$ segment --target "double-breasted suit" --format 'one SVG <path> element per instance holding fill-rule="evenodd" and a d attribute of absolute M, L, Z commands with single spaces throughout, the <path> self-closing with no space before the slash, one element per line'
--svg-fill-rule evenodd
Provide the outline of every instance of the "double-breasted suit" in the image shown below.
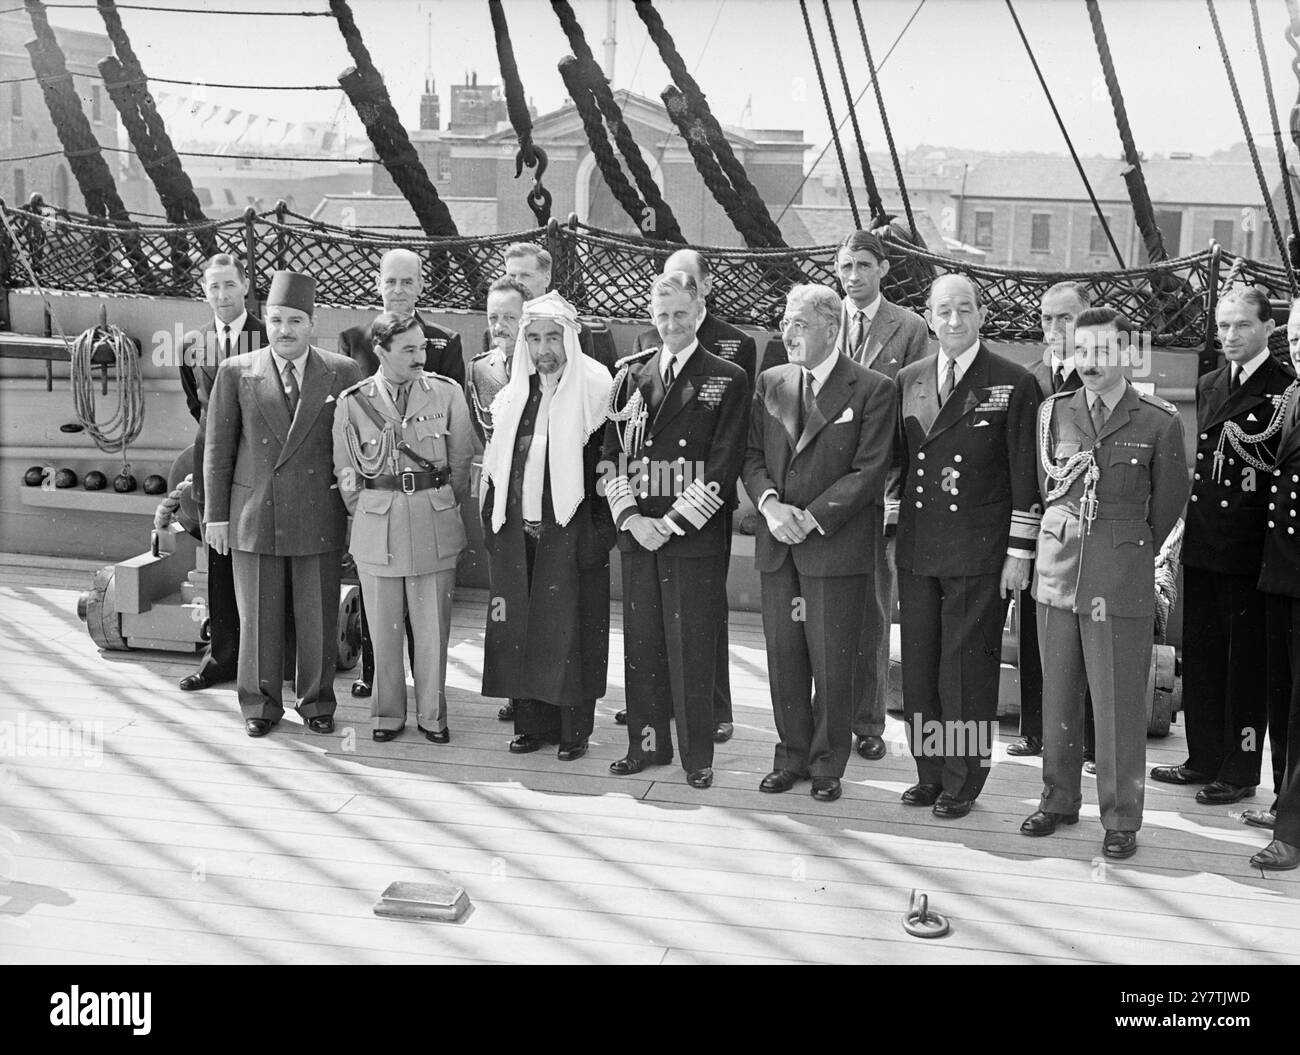
<path fill-rule="evenodd" d="M 283 619 L 286 594 L 291 596 L 296 632 L 297 664 L 296 690 L 301 714 L 307 718 L 334 714 L 333 678 L 337 663 L 337 615 L 342 553 L 346 534 L 346 509 L 334 483 L 331 429 L 337 397 L 360 378 L 357 366 L 348 358 L 310 347 L 295 363 L 302 372 L 297 409 L 291 413 L 270 348 L 231 357 L 218 368 L 207 412 L 205 475 L 205 523 L 227 522 L 241 626 L 237 690 L 244 717 L 277 720 L 282 713 Z"/>
<path fill-rule="evenodd" d="M 466 375 L 460 334 L 420 318 L 420 324 L 426 340 L 425 370 L 450 379 L 459 387 L 464 387 Z M 338 352 L 357 361 L 365 378 L 372 375 L 379 369 L 379 361 L 371 341 L 369 324 L 349 328 L 339 334 Z"/>
<path fill-rule="evenodd" d="M 1097 789 L 1102 822 L 1107 831 L 1138 831 L 1142 820 L 1147 713 L 1146 690 L 1154 632 L 1156 555 L 1184 509 L 1189 489 L 1182 423 L 1175 406 L 1128 386 L 1098 432 L 1093 429 L 1086 388 L 1050 399 L 1041 409 L 1040 446 L 1043 460 L 1061 472 L 1071 457 L 1088 455 L 1096 473 L 1095 514 L 1086 519 L 1089 470 L 1083 468 L 1072 482 L 1054 480 L 1040 461 L 1039 474 L 1045 506 L 1039 535 L 1034 585 L 1044 677 L 1044 789 L 1039 809 L 1050 813 L 1077 814 L 1081 802 L 1082 726 L 1085 689 L 1091 692 L 1096 726 Z"/>
<path fill-rule="evenodd" d="M 987 778 L 998 703 L 1001 637 L 1008 599 L 1000 596 L 1001 573 L 1008 556 L 1032 558 L 1039 517 L 1034 461 L 1034 425 L 1040 390 L 1025 369 L 979 346 L 945 402 L 940 406 L 938 369 L 944 352 L 903 368 L 898 375 L 900 410 L 896 455 L 897 475 L 891 485 L 900 504 L 896 554 L 901 608 L 903 699 L 908 736 L 921 784 L 939 786 L 949 795 L 966 802 L 975 799 Z"/>
<path fill-rule="evenodd" d="M 1016 593 L 1017 608 L 1018 664 L 1020 699 L 1020 736 L 1041 739 L 1043 734 L 1042 709 L 1043 675 L 1037 631 L 1037 616 L 1031 588 Z M 1039 359 L 1028 365 L 1027 369 L 1038 385 L 1041 396 L 1045 399 L 1059 392 L 1070 393 L 1081 387 L 1081 379 L 1070 358 L 1071 368 L 1062 380 L 1056 372 L 1055 363 Z M 1085 753 L 1093 750 L 1093 728 L 1090 702 L 1085 700 Z"/>
<path fill-rule="evenodd" d="M 1277 446 L 1277 436 L 1258 444 L 1240 444 L 1245 456 L 1230 442 L 1230 436 L 1261 434 L 1269 426 L 1294 375 L 1289 368 L 1265 352 L 1259 365 L 1234 392 L 1230 389 L 1231 364 L 1226 364 L 1198 379 L 1196 460 L 1181 557 L 1183 568 L 1183 705 L 1188 747 L 1187 770 L 1239 787 L 1259 784 L 1268 711 L 1266 683 L 1265 602 L 1258 585 L 1270 497 L 1268 474 Z"/>
<path fill-rule="evenodd" d="M 665 390 L 661 349 L 650 349 L 621 361 L 614 399 L 617 413 L 630 414 L 629 420 L 609 422 L 603 457 L 614 469 L 606 477 L 606 494 L 617 528 L 624 586 L 628 756 L 631 761 L 668 763 L 673 757 L 668 721 L 674 717 L 682 763 L 688 773 L 711 767 L 713 752 L 713 707 L 718 631 L 724 622 L 727 540 L 726 495 L 738 477 L 747 437 L 749 382 L 743 369 L 706 351 L 696 342 L 670 387 Z M 623 527 L 636 514 L 666 519 L 674 535 L 656 551 L 648 551 Z"/>
<path fill-rule="evenodd" d="M 236 677 L 239 646 L 239 617 L 230 555 L 221 554 L 207 546 L 209 643 L 200 662 L 198 673 L 211 682 L 231 681 Z M 188 345 L 183 352 L 180 374 L 188 408 L 198 423 L 194 444 L 194 459 L 192 492 L 196 501 L 202 506 L 206 431 L 206 412 L 217 369 L 226 356 L 216 319 L 197 333 L 198 340 Z M 255 351 L 265 346 L 267 335 L 261 320 L 248 312 L 238 337 L 231 344 L 231 355 Z"/>
<path fill-rule="evenodd" d="M 418 727 L 438 733 L 446 728 L 445 671 L 456 566 L 468 542 L 458 503 L 468 497 L 473 441 L 468 409 L 460 388 L 451 379 L 427 371 L 410 384 L 405 414 L 399 412 L 382 372 L 346 390 L 335 411 L 332 429 L 334 474 L 353 521 L 349 544 L 365 599 L 375 657 L 375 683 L 371 706 L 376 730 L 398 731 L 404 727 L 407 712 L 403 647 L 407 615 L 411 626 Z M 418 457 L 396 447 L 401 441 Z"/>
<path fill-rule="evenodd" d="M 791 545 L 775 541 L 764 517 L 759 519 L 755 537 L 756 565 L 761 574 L 763 618 L 773 707 L 779 738 L 773 768 L 814 777 L 842 777 L 852 748 L 852 713 L 860 691 L 859 642 L 867 636 L 861 623 L 876 611 L 866 600 L 873 587 L 874 556 L 886 544 L 880 528 L 885 487 L 891 465 L 896 409 L 895 388 L 889 379 L 834 352 L 835 361 L 800 429 L 802 366 L 786 365 L 764 372 L 755 388 L 743 474 L 745 486 L 756 506 L 768 495 L 810 513 L 817 525 L 803 542 Z M 802 619 L 793 618 L 794 607 L 802 597 Z"/>
<path fill-rule="evenodd" d="M 1290 386 L 1288 404 L 1272 472 L 1267 478 L 1268 508 L 1258 588 L 1265 593 L 1270 737 L 1275 787 L 1278 792 L 1274 837 L 1293 846 L 1300 846 L 1300 750 L 1294 745 L 1300 745 L 1300 382 Z"/>

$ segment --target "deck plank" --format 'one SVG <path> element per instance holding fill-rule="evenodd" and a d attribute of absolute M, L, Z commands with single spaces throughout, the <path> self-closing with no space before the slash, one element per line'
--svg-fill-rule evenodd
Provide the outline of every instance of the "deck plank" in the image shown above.
<path fill-rule="evenodd" d="M 717 751 L 715 787 L 706 793 L 689 788 L 676 764 L 617 779 L 606 766 L 625 751 L 625 733 L 610 717 L 623 702 L 621 612 L 612 612 L 610 681 L 588 757 L 565 765 L 550 751 L 514 757 L 504 749 L 511 729 L 494 718 L 499 702 L 477 695 L 486 594 L 457 594 L 447 688 L 453 744 L 435 748 L 412 730 L 390 745 L 371 742 L 368 702 L 349 697 L 350 674 L 338 676 L 338 731 L 328 738 L 308 734 L 293 713 L 264 741 L 247 739 L 230 689 L 185 694 L 175 686 L 194 660 L 171 652 L 99 653 L 75 615 L 76 597 L 95 565 L 13 564 L 0 553 L 0 637 L 13 690 L 0 701 L 4 729 L 73 721 L 91 735 L 89 757 L 22 752 L 0 759 L 0 830 L 15 854 L 8 882 L 0 882 L 0 962 L 710 963 L 715 962 L 1081 962 L 1300 963 L 1300 873 L 1263 876 L 1246 863 L 1268 834 L 1241 826 L 1228 811 L 1198 806 L 1188 790 L 1149 785 L 1140 854 L 1127 863 L 1102 863 L 1095 797 L 1085 781 L 1084 820 L 1050 839 L 1027 840 L 1016 830 L 1041 791 L 1041 762 L 1004 755 L 1015 728 L 1004 724 L 987 790 L 966 820 L 946 825 L 897 801 L 914 776 L 899 718 L 888 720 L 889 755 L 875 764 L 852 758 L 840 802 L 817 804 L 802 787 L 779 797 L 756 792 L 775 744 L 759 620 L 737 613 L 731 635 L 737 734 Z M 387 882 L 426 878 L 431 869 L 446 870 L 467 887 L 476 908 L 460 926 L 376 919 L 371 906 Z M 954 933 L 937 943 L 910 939 L 898 924 L 913 888 L 953 918 Z M 1183 730 L 1147 744 L 1150 765 L 1183 760 Z"/>

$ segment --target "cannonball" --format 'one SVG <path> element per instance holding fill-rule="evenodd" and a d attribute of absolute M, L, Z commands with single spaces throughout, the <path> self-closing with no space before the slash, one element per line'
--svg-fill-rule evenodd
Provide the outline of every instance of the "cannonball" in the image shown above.
<path fill-rule="evenodd" d="M 76 472 L 69 468 L 64 467 L 57 470 L 54 480 L 55 487 L 59 489 L 65 489 L 75 487 L 79 481 Z"/>
<path fill-rule="evenodd" d="M 47 472 L 45 468 L 41 466 L 32 466 L 25 471 L 24 478 L 24 486 L 38 487 L 44 482 Z"/>
<path fill-rule="evenodd" d="M 120 493 L 127 493 L 134 492 L 137 488 L 137 482 L 135 477 L 128 472 L 124 471 L 116 476 L 113 481 L 113 487 L 115 492 Z"/>
<path fill-rule="evenodd" d="M 91 491 L 99 491 L 104 489 L 107 485 L 108 481 L 106 475 L 102 472 L 97 470 L 93 470 L 87 473 L 83 479 L 83 485 L 86 490 Z"/>
<path fill-rule="evenodd" d="M 143 481 L 143 490 L 146 495 L 160 495 L 165 493 L 168 489 L 167 481 L 163 476 L 156 474 L 151 474 Z"/>

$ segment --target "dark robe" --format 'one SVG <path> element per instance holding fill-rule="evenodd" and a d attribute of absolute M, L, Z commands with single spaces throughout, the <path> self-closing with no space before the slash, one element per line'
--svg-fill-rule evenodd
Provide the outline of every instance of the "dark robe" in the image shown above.
<path fill-rule="evenodd" d="M 610 585 L 609 556 L 616 535 L 608 504 L 596 490 L 603 430 L 597 429 L 583 447 L 585 498 L 564 527 L 555 524 L 548 468 L 543 489 L 541 534 L 535 544 L 530 577 L 527 542 L 522 519 L 523 474 L 541 393 L 539 379 L 534 374 L 528 403 L 517 433 L 507 496 L 506 520 L 498 534 L 490 526 L 494 503 L 501 495 L 489 484 L 483 506 L 484 537 L 489 552 L 491 586 L 487 620 L 482 695 L 535 701 L 587 712 L 577 727 L 589 729 L 595 701 L 605 694 L 608 657 Z"/>

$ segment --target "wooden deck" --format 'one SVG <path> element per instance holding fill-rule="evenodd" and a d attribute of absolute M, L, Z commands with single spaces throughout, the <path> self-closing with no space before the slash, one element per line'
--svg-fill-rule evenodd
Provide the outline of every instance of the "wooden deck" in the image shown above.
<path fill-rule="evenodd" d="M 194 664 L 172 653 L 98 653 L 74 611 L 95 565 L 67 560 L 56 567 L 0 565 L 0 646 L 6 659 L 0 723 L 90 722 L 102 732 L 102 759 L 20 754 L 0 759 L 0 956 L 3 963 L 390 962 L 1073 962 L 1300 963 L 1300 873 L 1263 876 L 1246 861 L 1268 834 L 1244 827 L 1223 809 L 1199 807 L 1188 790 L 1150 786 L 1139 854 L 1126 863 L 1103 864 L 1095 799 L 1088 795 L 1083 822 L 1049 839 L 1029 840 L 1016 830 L 1038 798 L 1040 762 L 1005 758 L 1008 724 L 986 792 L 967 820 L 947 824 L 897 802 L 914 775 L 897 719 L 889 722 L 890 755 L 875 764 L 852 757 L 841 801 L 820 806 L 801 788 L 778 797 L 758 793 L 774 741 L 760 629 L 753 616 L 733 619 L 732 658 L 737 737 L 717 751 L 715 788 L 695 792 L 675 766 L 619 780 L 606 772 L 626 742 L 611 716 L 623 699 L 620 620 L 615 612 L 609 694 L 600 704 L 592 752 L 577 763 L 561 764 L 550 751 L 512 757 L 495 702 L 478 696 L 484 604 L 481 596 L 458 597 L 448 682 L 452 744 L 438 748 L 414 734 L 386 746 L 372 743 L 366 701 L 354 701 L 340 676 L 338 730 L 331 738 L 306 734 L 293 713 L 264 741 L 247 739 L 230 690 L 183 694 L 175 684 Z M 466 887 L 475 909 L 460 925 L 400 922 L 375 918 L 371 907 L 387 883 L 421 878 L 445 869 Z M 949 937 L 925 942 L 904 934 L 900 920 L 914 887 L 953 920 Z M 1182 725 L 1167 740 L 1148 743 L 1151 764 L 1183 760 Z"/>

